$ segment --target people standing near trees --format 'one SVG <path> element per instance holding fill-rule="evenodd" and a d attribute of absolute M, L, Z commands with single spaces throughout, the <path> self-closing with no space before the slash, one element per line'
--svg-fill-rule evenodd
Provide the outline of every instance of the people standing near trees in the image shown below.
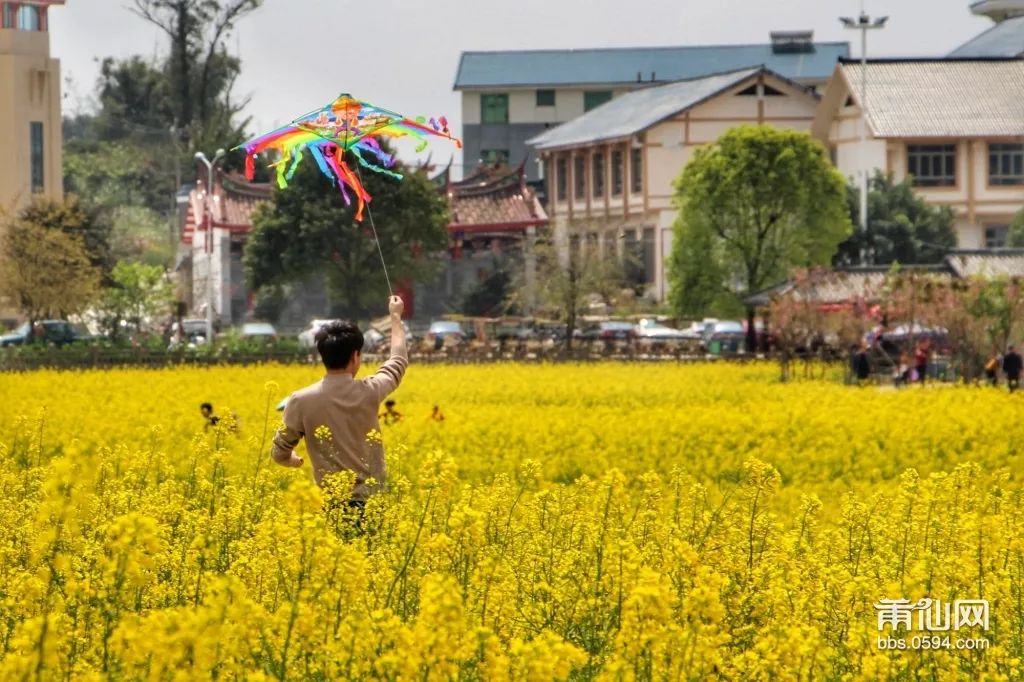
<path fill-rule="evenodd" d="M 871 365 L 868 350 L 868 343 L 862 339 L 852 359 L 852 368 L 858 383 L 863 384 L 870 378 L 871 370 Z"/>
<path fill-rule="evenodd" d="M 985 376 L 990 386 L 998 386 L 998 375 L 1001 363 L 1001 355 L 997 349 L 994 349 L 987 361 L 985 367 Z"/>
<path fill-rule="evenodd" d="M 1014 346 L 1010 345 L 1002 360 L 1002 370 L 1006 377 L 1008 386 L 1011 393 L 1015 391 L 1019 386 L 1021 373 L 1024 366 L 1021 355 L 1017 353 Z"/>
<path fill-rule="evenodd" d="M 914 366 L 918 382 L 923 384 L 926 382 L 927 372 L 931 352 L 929 339 L 925 338 L 919 341 L 914 353 Z"/>

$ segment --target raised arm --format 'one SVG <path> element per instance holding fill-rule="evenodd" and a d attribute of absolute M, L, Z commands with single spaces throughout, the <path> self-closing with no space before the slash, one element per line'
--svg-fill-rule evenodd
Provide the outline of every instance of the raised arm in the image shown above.
<path fill-rule="evenodd" d="M 365 383 L 376 391 L 378 403 L 382 400 L 398 387 L 408 365 L 408 356 L 405 332 L 401 318 L 404 311 L 404 304 L 401 298 L 393 295 L 389 300 L 389 308 L 391 328 L 390 358 L 371 376 L 366 379 Z"/>

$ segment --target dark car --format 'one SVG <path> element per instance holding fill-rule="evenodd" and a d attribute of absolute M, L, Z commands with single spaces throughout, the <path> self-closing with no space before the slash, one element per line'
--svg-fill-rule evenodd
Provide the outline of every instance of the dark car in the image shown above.
<path fill-rule="evenodd" d="M 621 341 L 634 339 L 635 333 L 634 325 L 629 322 L 605 321 L 586 327 L 582 332 L 581 337 L 585 340 Z"/>
<path fill-rule="evenodd" d="M 44 320 L 35 323 L 37 330 L 31 341 L 35 343 L 40 343 L 52 344 L 59 347 L 80 340 L 86 340 L 84 336 L 76 332 L 75 327 L 69 322 L 65 320 Z M 11 333 L 0 337 L 0 347 L 17 346 L 24 345 L 30 341 L 30 326 L 27 321 Z"/>

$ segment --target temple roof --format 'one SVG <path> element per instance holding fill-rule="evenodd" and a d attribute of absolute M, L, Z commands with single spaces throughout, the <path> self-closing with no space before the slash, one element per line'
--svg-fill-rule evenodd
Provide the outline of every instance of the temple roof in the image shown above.
<path fill-rule="evenodd" d="M 549 218 L 540 203 L 533 188 L 526 184 L 524 168 L 521 164 L 517 169 L 504 166 L 481 166 L 461 181 L 453 182 L 449 179 L 445 189 L 449 201 L 450 217 L 449 230 L 453 232 L 519 232 L 527 228 L 547 224 Z"/>
<path fill-rule="evenodd" d="M 268 183 L 249 183 L 241 175 L 217 172 L 211 206 L 213 227 L 226 229 L 232 232 L 248 233 L 251 229 L 252 214 L 257 206 L 270 198 L 273 187 Z M 202 221 L 206 194 L 204 182 L 200 179 L 188 197 L 187 210 L 180 240 L 186 244 L 192 244 L 193 235 Z"/>

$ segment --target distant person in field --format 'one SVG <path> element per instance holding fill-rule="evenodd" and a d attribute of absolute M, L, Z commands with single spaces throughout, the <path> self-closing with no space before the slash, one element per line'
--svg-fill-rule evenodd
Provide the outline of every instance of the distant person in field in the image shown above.
<path fill-rule="evenodd" d="M 207 430 L 212 427 L 216 427 L 220 423 L 220 418 L 214 414 L 212 404 L 208 402 L 204 402 L 200 406 L 201 413 L 205 421 L 204 430 Z"/>
<path fill-rule="evenodd" d="M 987 360 L 985 367 L 985 376 L 990 386 L 998 386 L 998 375 L 1001 364 L 1001 356 L 998 350 L 994 350 Z"/>
<path fill-rule="evenodd" d="M 868 343 L 862 339 L 852 359 L 852 368 L 857 381 L 862 384 L 870 378 L 871 370 L 871 365 L 868 350 Z"/>
<path fill-rule="evenodd" d="M 299 467 L 304 462 L 293 450 L 304 437 L 315 481 L 321 486 L 325 475 L 345 471 L 355 472 L 355 484 L 346 505 L 361 514 L 368 496 L 385 488 L 384 448 L 378 439 L 367 440 L 370 433 L 379 431 L 378 410 L 381 402 L 399 386 L 408 365 L 405 332 L 400 320 L 405 306 L 401 298 L 393 295 L 389 300 L 391 327 L 390 357 L 373 375 L 361 380 L 354 379 L 360 368 L 363 335 L 355 325 L 346 321 L 334 321 L 322 327 L 315 336 L 315 345 L 327 372 L 323 379 L 292 394 L 287 401 L 283 415 L 283 424 L 274 437 L 271 455 L 274 461 L 284 466 Z"/>
<path fill-rule="evenodd" d="M 929 361 L 931 352 L 929 339 L 922 339 L 918 344 L 914 354 L 914 367 L 916 374 L 917 381 L 923 384 L 926 380 Z"/>
<path fill-rule="evenodd" d="M 385 409 L 379 416 L 385 425 L 391 425 L 397 423 L 402 419 L 403 415 L 395 409 L 396 401 L 392 399 L 390 399 L 385 402 Z"/>
<path fill-rule="evenodd" d="M 1022 369 L 1024 366 L 1021 355 L 1016 351 L 1014 346 L 1010 345 L 1002 360 L 1002 370 L 1006 377 L 1008 386 L 1011 393 L 1016 391 L 1019 386 Z"/>
<path fill-rule="evenodd" d="M 442 422 L 445 420 L 445 416 L 440 409 L 438 405 L 434 405 L 432 411 L 430 419 L 436 422 Z"/>

